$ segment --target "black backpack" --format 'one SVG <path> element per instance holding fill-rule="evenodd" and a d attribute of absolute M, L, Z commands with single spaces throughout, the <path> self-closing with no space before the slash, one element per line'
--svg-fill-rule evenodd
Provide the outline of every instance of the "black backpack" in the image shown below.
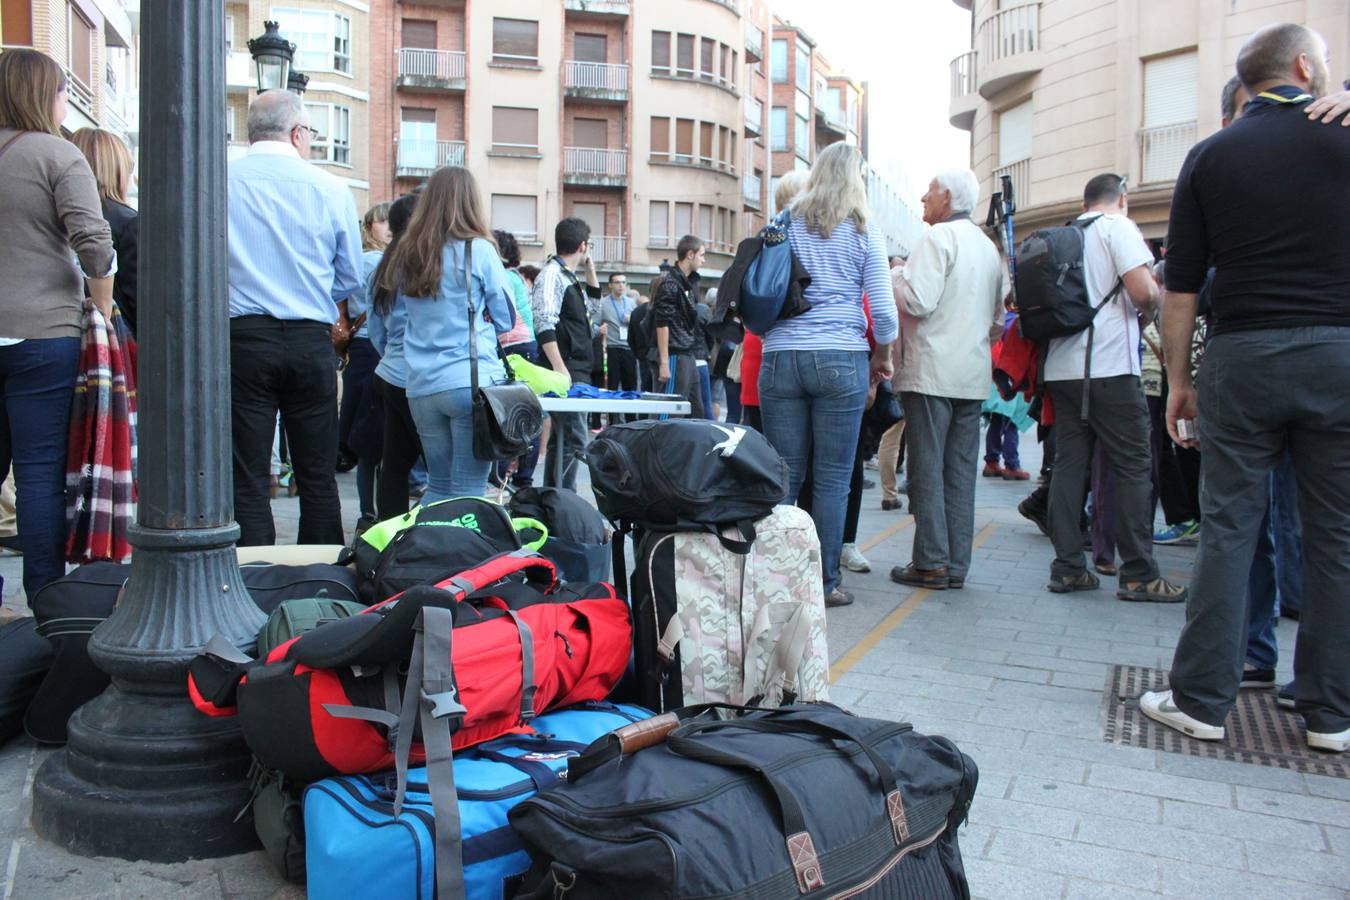
<path fill-rule="evenodd" d="M 1027 339 L 1038 342 L 1075 335 L 1091 326 L 1098 311 L 1113 300 L 1123 287 L 1121 280 L 1095 308 L 1090 302 L 1084 274 L 1085 231 L 1098 221 L 1098 217 L 1080 219 L 1066 226 L 1039 230 L 1032 233 L 1017 247 L 1015 285 L 1021 331 Z"/>
<path fill-rule="evenodd" d="M 630 316 L 628 335 L 628 342 L 631 351 L 639 362 L 644 360 L 652 345 L 651 324 L 651 303 L 649 302 L 638 306 Z"/>

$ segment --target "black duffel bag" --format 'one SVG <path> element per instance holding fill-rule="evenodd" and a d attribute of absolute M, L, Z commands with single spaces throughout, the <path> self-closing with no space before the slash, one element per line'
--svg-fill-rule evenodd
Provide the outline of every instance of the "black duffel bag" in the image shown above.
<path fill-rule="evenodd" d="M 537 552 L 556 564 L 564 581 L 591 582 L 606 582 L 611 580 L 610 550 L 609 545 L 610 531 L 603 516 L 589 503 L 573 491 L 561 488 L 529 486 L 516 491 L 508 502 L 512 517 L 538 520 L 548 529 L 547 538 Z"/>
<path fill-rule="evenodd" d="M 649 420 L 608 426 L 588 446 L 585 454 L 599 510 L 608 520 L 656 530 L 715 530 L 722 526 L 748 524 L 767 515 L 787 496 L 788 465 L 762 434 L 748 426 L 724 424 L 708 420 L 674 419 L 665 422 Z"/>
<path fill-rule="evenodd" d="M 908 725 L 857 717 L 828 704 L 805 704 L 768 710 L 712 705 L 690 707 L 627 727 L 598 741 L 570 763 L 566 781 L 516 806 L 509 821 L 535 860 L 520 897 L 613 898 L 742 898 L 746 900 L 839 896 L 926 900 L 970 897 L 955 833 L 966 817 L 977 783 L 976 764 L 945 738 L 919 735 Z"/>

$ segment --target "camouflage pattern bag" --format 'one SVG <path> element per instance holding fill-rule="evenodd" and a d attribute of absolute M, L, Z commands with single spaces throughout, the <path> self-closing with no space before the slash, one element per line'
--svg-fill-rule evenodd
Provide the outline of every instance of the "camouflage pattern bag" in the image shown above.
<path fill-rule="evenodd" d="M 645 532 L 639 541 L 631 594 L 636 661 L 636 701 L 658 712 L 704 702 L 773 706 L 800 701 L 828 701 L 828 655 L 819 542 L 810 515 L 795 507 L 779 506 L 755 524 L 755 536 L 748 553 L 735 553 L 737 542 L 704 532 Z"/>

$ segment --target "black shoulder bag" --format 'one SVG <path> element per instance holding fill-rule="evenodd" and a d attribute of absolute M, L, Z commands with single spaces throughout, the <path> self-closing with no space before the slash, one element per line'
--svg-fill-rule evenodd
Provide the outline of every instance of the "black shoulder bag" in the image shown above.
<path fill-rule="evenodd" d="M 509 460 L 525 454 L 542 431 L 544 413 L 537 397 L 529 386 L 516 380 L 509 362 L 503 360 L 508 381 L 503 384 L 480 387 L 477 360 L 478 351 L 475 327 L 475 312 L 472 295 L 471 240 L 466 240 L 464 246 L 464 271 L 469 329 L 469 346 L 474 433 L 473 452 L 477 459 L 485 461 Z"/>

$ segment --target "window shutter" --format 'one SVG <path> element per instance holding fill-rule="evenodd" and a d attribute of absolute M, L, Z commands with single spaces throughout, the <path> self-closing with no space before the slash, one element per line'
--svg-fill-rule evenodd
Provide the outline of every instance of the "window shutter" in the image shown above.
<path fill-rule="evenodd" d="M 1027 101 L 1000 113 L 999 118 L 999 159 L 1001 166 L 1031 158 L 1032 150 L 1032 101 Z"/>
<path fill-rule="evenodd" d="M 530 196 L 493 194 L 491 200 L 493 227 L 513 233 L 518 239 L 531 240 L 537 239 L 536 208 L 536 197 Z"/>
<path fill-rule="evenodd" d="M 493 56 L 502 57 L 504 62 L 526 62 L 537 59 L 538 21 L 501 18 L 493 18 Z"/>
<path fill-rule="evenodd" d="M 402 47 L 413 49 L 428 49 L 433 50 L 437 48 L 437 23 L 433 21 L 406 19 L 402 21 Z"/>
<path fill-rule="evenodd" d="M 576 118 L 573 123 L 573 146 L 579 147 L 603 149 L 607 147 L 608 140 L 608 123 L 606 119 Z"/>
<path fill-rule="evenodd" d="M 669 117 L 652 117 L 651 122 L 651 155 L 667 155 L 669 151 Z"/>
<path fill-rule="evenodd" d="M 1196 52 L 1189 52 L 1144 62 L 1143 128 L 1149 128 L 1197 120 L 1197 96 L 1198 56 Z"/>
<path fill-rule="evenodd" d="M 493 143 L 505 151 L 529 149 L 538 149 L 538 117 L 537 110 L 505 107 L 493 107 Z"/>
<path fill-rule="evenodd" d="M 594 34 L 576 33 L 574 37 L 574 59 L 581 62 L 602 63 L 607 63 L 607 37 L 603 34 Z"/>
<path fill-rule="evenodd" d="M 669 32 L 661 31 L 652 31 L 652 69 L 669 70 L 671 49 L 670 40 L 671 36 Z"/>
<path fill-rule="evenodd" d="M 674 228 L 671 235 L 678 238 L 688 234 L 692 231 L 692 203 L 676 203 L 674 211 Z"/>

